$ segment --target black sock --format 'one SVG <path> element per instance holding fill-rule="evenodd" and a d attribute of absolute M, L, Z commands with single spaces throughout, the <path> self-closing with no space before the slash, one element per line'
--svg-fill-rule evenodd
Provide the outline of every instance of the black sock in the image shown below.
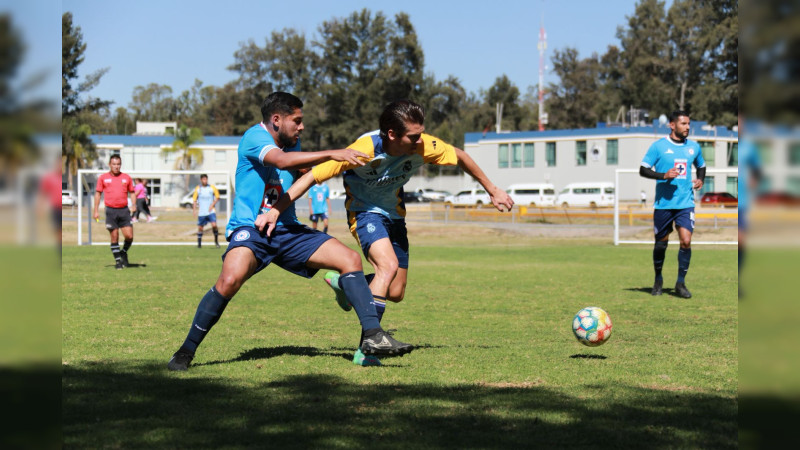
<path fill-rule="evenodd" d="M 662 270 L 666 252 L 668 244 L 668 241 L 656 241 L 653 251 L 653 262 L 655 273 L 655 277 L 657 281 L 662 279 Z"/>
<path fill-rule="evenodd" d="M 739 248 L 738 251 L 738 271 L 739 275 L 741 273 L 741 269 L 743 265 L 744 257 L 744 252 L 742 248 Z"/>
<path fill-rule="evenodd" d="M 678 274 L 677 283 L 685 283 L 685 277 L 688 271 L 690 263 L 691 257 L 691 248 L 680 248 L 678 254 Z"/>
<path fill-rule="evenodd" d="M 127 238 L 124 242 L 123 248 L 122 251 L 127 253 L 127 252 L 132 245 L 133 240 L 127 240 Z"/>
<path fill-rule="evenodd" d="M 200 247 L 201 247 L 201 242 L 203 234 L 202 232 L 198 232 L 197 235 L 197 246 Z"/>
<path fill-rule="evenodd" d="M 204 296 L 201 300 L 197 308 L 195 316 L 189 332 L 185 341 L 181 347 L 182 350 L 194 353 L 199 345 L 210 330 L 217 322 L 221 316 L 230 300 L 224 297 L 220 294 L 212 287 Z"/>
<path fill-rule="evenodd" d="M 118 243 L 111 243 L 111 246 L 110 246 L 112 254 L 116 262 L 117 261 L 121 261 L 121 253 L 120 248 Z"/>
<path fill-rule="evenodd" d="M 219 228 L 214 227 L 213 229 L 213 233 L 216 246 L 217 245 L 219 244 L 218 239 L 219 234 L 218 229 Z"/>
<path fill-rule="evenodd" d="M 375 307 L 372 303 L 372 294 L 367 283 L 362 271 L 355 271 L 341 274 L 339 278 L 340 287 L 344 290 L 346 296 L 355 310 L 361 323 L 362 330 L 367 330 L 380 327 Z"/>
<path fill-rule="evenodd" d="M 323 232 L 326 233 L 328 232 L 328 226 L 324 226 Z"/>

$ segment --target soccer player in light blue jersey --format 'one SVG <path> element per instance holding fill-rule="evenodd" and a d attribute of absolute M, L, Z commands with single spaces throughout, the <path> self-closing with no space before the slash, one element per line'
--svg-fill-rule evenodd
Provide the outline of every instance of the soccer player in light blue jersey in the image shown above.
<path fill-rule="evenodd" d="M 738 120 L 738 132 L 740 138 L 738 144 L 739 169 L 738 188 L 738 270 L 740 275 L 743 267 L 746 247 L 746 237 L 748 226 L 748 213 L 751 201 L 751 193 L 755 191 L 762 178 L 762 172 L 761 161 L 756 146 L 745 134 L 745 121 L 740 112 Z M 743 292 L 740 284 L 739 291 L 739 298 L 743 298 Z"/>
<path fill-rule="evenodd" d="M 202 243 L 203 229 L 206 224 L 211 224 L 216 248 L 220 247 L 218 240 L 218 230 L 215 210 L 214 208 L 220 197 L 219 192 L 215 186 L 208 183 L 208 175 L 203 173 L 200 177 L 201 184 L 196 187 L 193 192 L 193 209 L 194 215 L 198 218 L 197 247 L 201 248 Z"/>
<path fill-rule="evenodd" d="M 308 194 L 309 204 L 309 210 L 310 214 L 309 219 L 312 223 L 312 228 L 317 229 L 319 220 L 323 220 L 323 232 L 327 234 L 329 223 L 329 218 L 328 214 L 331 209 L 330 192 L 329 187 L 324 183 L 318 183 L 311 187 Z"/>
<path fill-rule="evenodd" d="M 287 204 L 303 195 L 314 183 L 324 181 L 342 173 L 346 194 L 345 203 L 351 232 L 361 247 L 363 253 L 376 272 L 367 276 L 379 318 L 383 317 L 387 301 L 398 302 L 404 299 L 409 263 L 409 247 L 405 218 L 406 212 L 403 197 L 403 187 L 423 164 L 458 165 L 485 188 L 493 205 L 500 211 L 510 211 L 514 203 L 508 194 L 493 183 L 467 153 L 425 132 L 423 107 L 409 100 L 398 100 L 386 106 L 379 119 L 380 129 L 363 135 L 347 147 L 370 155 L 370 162 L 363 166 L 356 166 L 348 162 L 331 161 L 315 166 L 292 186 L 287 195 L 267 217 L 270 226 L 276 215 Z M 341 277 L 329 272 L 325 278 L 336 293 L 337 301 L 342 309 L 349 310 L 348 299 L 341 287 Z M 357 366 L 380 365 L 379 360 L 356 350 L 353 361 Z"/>
<path fill-rule="evenodd" d="M 300 223 L 295 214 L 294 203 L 284 210 L 271 236 L 266 236 L 263 230 L 265 216 L 297 176 L 297 170 L 327 161 L 342 161 L 355 166 L 364 165 L 358 158 L 366 158 L 366 154 L 351 149 L 301 152 L 299 136 L 303 129 L 302 101 L 293 95 L 276 91 L 266 98 L 261 108 L 263 121 L 246 131 L 239 144 L 236 174 L 236 192 L 232 214 L 226 229 L 226 235 L 229 245 L 222 257 L 223 261 L 221 272 L 215 284 L 201 299 L 186 339 L 168 363 L 168 370 L 187 371 L 199 345 L 219 319 L 228 304 L 246 280 L 272 263 L 292 273 L 311 279 L 320 268 L 331 269 L 341 274 L 341 284 L 360 320 L 362 337 L 360 350 L 369 355 L 402 355 L 411 351 L 414 347 L 396 340 L 381 328 L 370 290 L 363 273 L 360 255 L 325 233 L 311 229 Z M 279 292 L 264 292 L 270 301 L 283 299 Z"/>
<path fill-rule="evenodd" d="M 644 177 L 657 180 L 654 208 L 654 225 L 655 241 L 653 256 L 655 279 L 651 294 L 655 296 L 662 294 L 663 284 L 662 269 L 668 244 L 669 236 L 673 230 L 673 222 L 677 229 L 680 243 L 678 255 L 678 275 L 674 292 L 678 296 L 691 299 L 691 294 L 685 284 L 685 278 L 689 268 L 691 257 L 691 239 L 695 223 L 694 205 L 695 207 L 694 189 L 701 189 L 705 178 L 706 167 L 699 144 L 688 139 L 690 128 L 690 117 L 685 111 L 677 110 L 670 115 L 669 124 L 671 131 L 668 137 L 662 138 L 651 145 L 641 162 L 640 175 Z M 691 172 L 692 164 L 696 167 L 697 178 L 692 181 Z"/>

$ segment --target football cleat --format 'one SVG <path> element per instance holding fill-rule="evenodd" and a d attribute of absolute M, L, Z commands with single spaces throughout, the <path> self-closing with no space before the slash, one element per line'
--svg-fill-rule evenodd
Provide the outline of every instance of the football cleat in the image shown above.
<path fill-rule="evenodd" d="M 372 336 L 363 338 L 360 350 L 364 355 L 390 355 L 401 356 L 411 352 L 413 348 L 412 344 L 403 343 L 394 339 L 389 333 L 382 330 Z"/>
<path fill-rule="evenodd" d="M 324 278 L 326 283 L 334 290 L 335 294 L 335 298 L 338 304 L 342 310 L 346 311 L 350 311 L 352 308 L 343 290 L 339 285 L 339 274 L 333 271 L 328 271 Z"/>
<path fill-rule="evenodd" d="M 127 268 L 129 265 L 127 252 L 125 251 L 121 251 L 120 253 L 121 263 L 124 268 Z"/>
<path fill-rule="evenodd" d="M 120 270 L 124 269 L 125 266 L 123 265 L 121 260 L 117 260 L 115 264 L 115 269 Z"/>
<path fill-rule="evenodd" d="M 356 365 L 367 367 L 378 366 L 382 365 L 379 359 L 372 355 L 364 355 L 359 347 L 354 354 L 353 363 Z"/>
<path fill-rule="evenodd" d="M 172 357 L 168 363 L 167 368 L 173 371 L 186 371 L 194 357 L 194 354 L 186 351 L 178 350 Z"/>
<path fill-rule="evenodd" d="M 662 295 L 663 291 L 662 289 L 663 287 L 663 280 L 660 280 L 660 279 L 655 281 L 653 287 L 651 291 L 651 295 L 653 296 L 657 296 Z"/>
<path fill-rule="evenodd" d="M 676 283 L 675 288 L 675 294 L 683 298 L 687 298 L 687 299 L 692 297 L 692 295 L 684 283 Z"/>

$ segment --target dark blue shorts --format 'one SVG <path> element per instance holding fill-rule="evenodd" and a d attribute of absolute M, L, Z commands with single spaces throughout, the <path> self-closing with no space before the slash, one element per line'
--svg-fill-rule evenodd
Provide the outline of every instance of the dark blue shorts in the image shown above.
<path fill-rule="evenodd" d="M 306 266 L 307 261 L 323 243 L 332 238 L 331 236 L 303 225 L 292 225 L 290 226 L 277 226 L 270 238 L 249 226 L 240 227 L 233 231 L 228 237 L 229 244 L 226 251 L 222 256 L 223 262 L 228 252 L 234 248 L 241 247 L 247 247 L 253 252 L 259 265 L 254 273 L 262 270 L 272 263 L 292 273 L 311 279 L 319 271 Z"/>
<path fill-rule="evenodd" d="M 409 246 L 405 221 L 403 219 L 397 220 L 393 220 L 388 217 L 381 214 L 365 212 L 357 212 L 350 218 L 350 226 L 362 249 L 364 255 L 368 255 L 369 249 L 372 244 L 382 238 L 388 238 L 392 245 L 400 267 L 407 270 L 409 266 Z"/>
<path fill-rule="evenodd" d="M 748 231 L 747 210 L 745 209 L 740 209 L 742 208 L 738 209 L 738 229 L 742 231 Z"/>
<path fill-rule="evenodd" d="M 655 209 L 653 214 L 655 239 L 660 240 L 671 233 L 673 230 L 673 221 L 676 226 L 687 229 L 692 233 L 695 225 L 695 218 L 694 207 L 682 209 Z"/>
<path fill-rule="evenodd" d="M 317 214 L 312 214 L 309 216 L 309 220 L 316 223 L 320 220 L 328 219 L 328 214 L 326 213 L 319 213 Z"/>
<path fill-rule="evenodd" d="M 215 223 L 217 222 L 216 215 L 215 213 L 211 213 L 205 216 L 198 216 L 198 220 L 197 225 L 199 226 L 203 226 L 209 223 Z"/>

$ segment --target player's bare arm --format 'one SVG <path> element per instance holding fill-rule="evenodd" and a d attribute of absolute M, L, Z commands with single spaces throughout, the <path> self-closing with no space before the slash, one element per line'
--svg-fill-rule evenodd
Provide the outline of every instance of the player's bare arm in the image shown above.
<path fill-rule="evenodd" d="M 264 159 L 264 163 L 278 168 L 284 170 L 292 170 L 308 168 L 320 163 L 331 160 L 342 162 L 346 162 L 355 166 L 363 166 L 369 158 L 365 153 L 350 149 L 326 150 L 315 152 L 285 152 L 279 149 L 274 149 L 266 153 Z"/>
<path fill-rule="evenodd" d="M 98 208 L 101 197 L 101 193 L 99 192 L 95 192 L 94 201 L 94 205 L 93 218 L 98 221 L 99 217 Z"/>
<path fill-rule="evenodd" d="M 313 175 L 313 172 L 309 171 L 298 179 L 287 192 L 283 194 L 279 200 L 273 206 L 271 210 L 264 214 L 258 215 L 255 222 L 255 226 L 259 231 L 263 231 L 265 226 L 267 227 L 267 236 L 271 236 L 271 233 L 275 226 L 281 213 L 295 201 L 307 193 L 307 192 L 316 182 Z"/>
<path fill-rule="evenodd" d="M 504 211 L 503 207 L 505 207 L 505 211 L 510 211 L 514 204 L 510 196 L 504 191 L 491 182 L 482 170 L 467 153 L 460 149 L 455 148 L 458 160 L 458 165 L 466 172 L 480 183 L 488 193 L 491 201 L 495 208 L 502 212 Z"/>

